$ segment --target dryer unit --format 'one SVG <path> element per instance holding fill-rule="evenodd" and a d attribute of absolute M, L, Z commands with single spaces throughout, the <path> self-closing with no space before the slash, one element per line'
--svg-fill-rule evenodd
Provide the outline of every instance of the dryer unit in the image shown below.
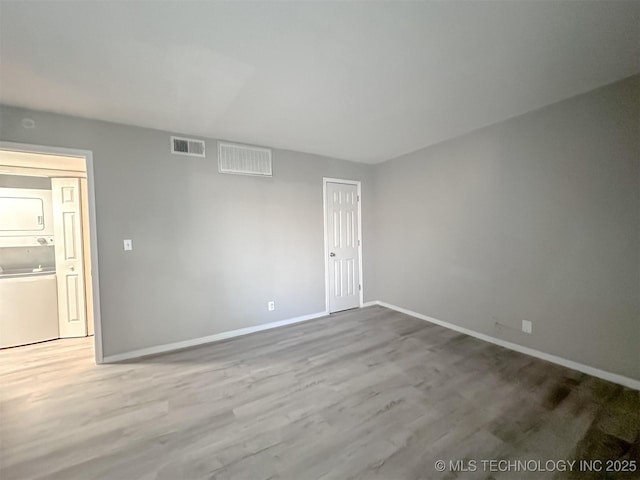
<path fill-rule="evenodd" d="M 11 246 L 45 246 L 54 244 L 52 200 L 52 190 L 12 188 L 0 188 L 0 246 L 6 247 Z"/>

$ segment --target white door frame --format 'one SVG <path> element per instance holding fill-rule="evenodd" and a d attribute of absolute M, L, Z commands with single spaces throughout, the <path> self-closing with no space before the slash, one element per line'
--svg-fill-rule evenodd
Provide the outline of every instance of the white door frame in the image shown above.
<path fill-rule="evenodd" d="M 362 222 L 361 207 L 362 203 L 361 186 L 361 181 L 323 177 L 323 193 L 324 237 L 324 254 L 325 276 L 325 309 L 327 313 L 331 313 L 329 301 L 330 294 L 329 281 L 329 253 L 327 231 L 328 231 L 327 218 L 327 183 L 338 183 L 350 185 L 356 185 L 357 189 L 358 203 L 358 223 L 357 227 L 359 242 L 358 250 L 359 264 L 359 283 L 361 287 L 359 291 L 359 307 L 363 307 L 363 300 L 364 286 L 362 261 L 362 247 L 363 243 L 362 234 Z"/>
<path fill-rule="evenodd" d="M 89 212 L 89 230 L 91 255 L 91 272 L 85 272 L 85 275 L 91 274 L 91 279 L 93 298 L 93 308 L 95 356 L 95 360 L 97 364 L 103 364 L 102 332 L 100 310 L 97 235 L 93 157 L 92 151 L 77 149 L 46 146 L 0 141 L 0 150 L 8 150 L 29 153 L 67 156 L 84 158 L 86 165 Z"/>

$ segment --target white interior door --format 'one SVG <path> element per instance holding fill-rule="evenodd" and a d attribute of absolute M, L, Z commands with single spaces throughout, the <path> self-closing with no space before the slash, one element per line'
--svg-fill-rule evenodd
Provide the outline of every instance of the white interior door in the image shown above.
<path fill-rule="evenodd" d="M 54 220 L 55 252 L 58 298 L 59 324 L 60 338 L 87 336 L 87 326 L 85 310 L 84 264 L 83 257 L 82 222 L 80 187 L 79 178 L 52 178 L 52 188 Z"/>
<path fill-rule="evenodd" d="M 328 293 L 329 313 L 360 307 L 360 297 L 359 224 L 358 205 L 359 199 L 356 185 L 330 182 L 326 183 L 326 217 L 327 249 Z"/>

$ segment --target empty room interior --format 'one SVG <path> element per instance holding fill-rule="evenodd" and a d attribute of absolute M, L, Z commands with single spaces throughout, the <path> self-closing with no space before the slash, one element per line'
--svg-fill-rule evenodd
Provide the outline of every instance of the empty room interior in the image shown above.
<path fill-rule="evenodd" d="M 374 479 L 640 479 L 640 1 L 336 1 L 284 2 L 0 1 L 0 476 L 1 480 Z"/>

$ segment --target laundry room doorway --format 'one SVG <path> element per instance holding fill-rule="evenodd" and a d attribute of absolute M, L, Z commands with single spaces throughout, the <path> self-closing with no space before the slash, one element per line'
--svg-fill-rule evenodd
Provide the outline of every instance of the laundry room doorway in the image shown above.
<path fill-rule="evenodd" d="M 92 351 L 96 363 L 102 363 L 102 358 L 97 262 L 97 250 L 91 152 L 13 144 L 0 141 L 0 309 L 3 313 L 0 323 L 0 349 L 19 349 L 28 345 L 31 352 L 43 347 L 50 352 L 58 347 L 67 348 L 71 345 L 84 355 Z"/>

